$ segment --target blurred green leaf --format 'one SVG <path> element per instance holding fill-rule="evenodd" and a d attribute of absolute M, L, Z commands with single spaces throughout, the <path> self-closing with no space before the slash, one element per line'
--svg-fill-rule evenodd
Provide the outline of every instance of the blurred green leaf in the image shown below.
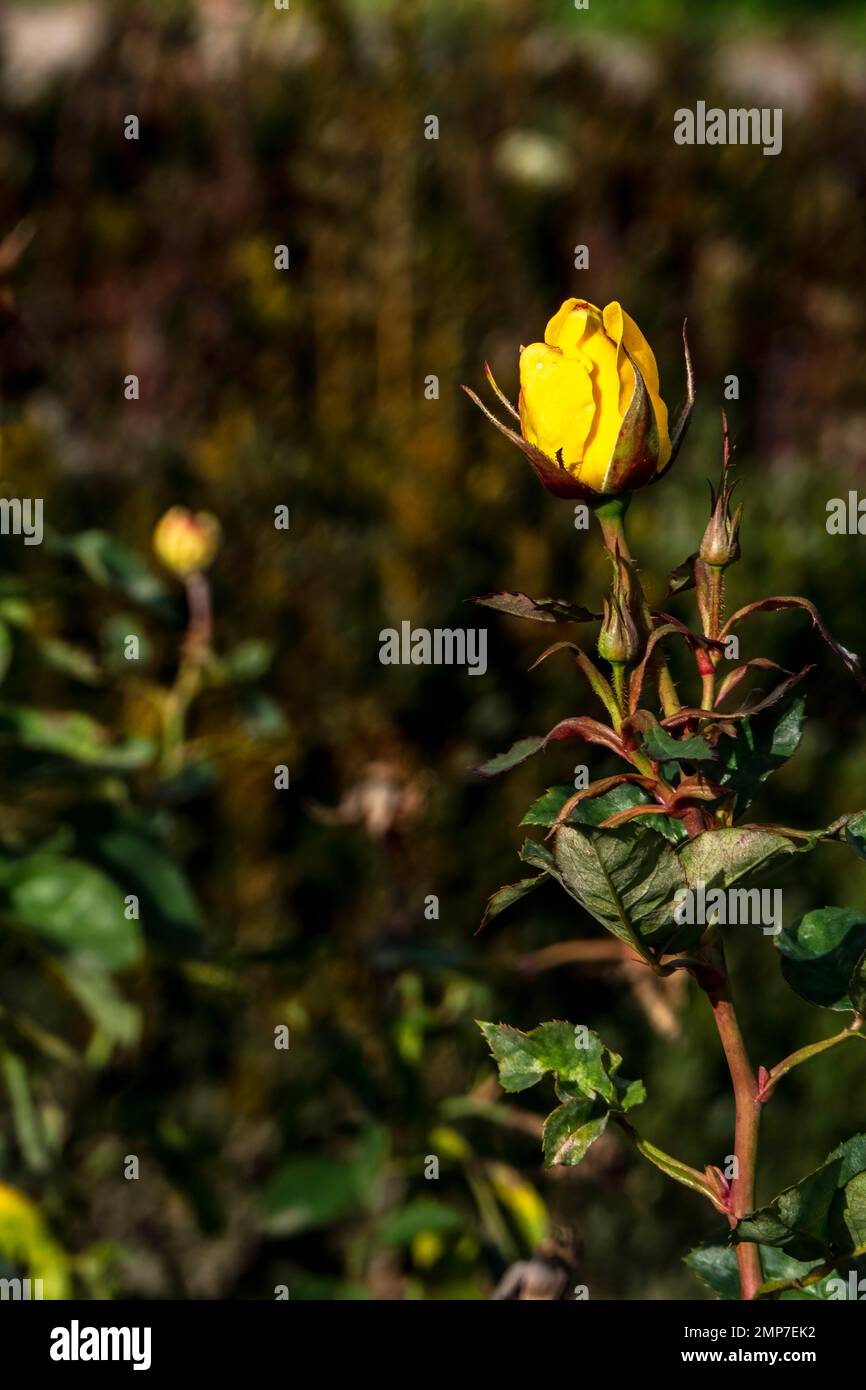
<path fill-rule="evenodd" d="M 285 733 L 287 726 L 285 717 L 280 707 L 271 697 L 256 689 L 244 687 L 237 693 L 243 722 L 251 737 L 258 739 L 276 738 Z"/>
<path fill-rule="evenodd" d="M 80 565 L 91 580 L 102 587 L 115 589 L 162 619 L 171 619 L 179 607 L 171 589 L 157 576 L 137 553 L 106 532 L 98 530 L 90 530 L 55 543 L 62 551 L 71 555 Z"/>
<path fill-rule="evenodd" d="M 282 1166 L 265 1190 L 261 1200 L 265 1228 L 270 1234 L 286 1236 L 314 1227 L 325 1225 L 343 1217 L 369 1200 L 382 1175 L 382 1165 L 385 1155 L 385 1140 L 380 1131 L 372 1131 L 358 1147 L 354 1158 L 343 1160 L 321 1156 L 292 1158 Z"/>
<path fill-rule="evenodd" d="M 376 1233 L 378 1240 L 387 1245 L 407 1245 L 419 1234 L 431 1232 L 443 1234 L 461 1229 L 464 1219 L 462 1213 L 455 1207 L 427 1198 L 419 1198 L 384 1216 L 378 1224 Z"/>
<path fill-rule="evenodd" d="M 228 653 L 224 660 L 226 672 L 231 679 L 240 683 L 253 681 L 262 677 L 269 669 L 273 661 L 275 646 L 273 642 L 260 639 L 249 639 L 240 643 Z"/>
<path fill-rule="evenodd" d="M 95 813 L 91 810 L 89 818 L 82 823 L 78 842 L 79 850 L 109 872 L 116 881 L 124 885 L 124 892 L 137 894 L 140 902 L 142 924 L 147 935 L 169 946 L 190 946 L 202 938 L 202 921 L 200 909 L 185 876 L 154 829 L 141 817 L 116 811 L 112 808 Z"/>
<path fill-rule="evenodd" d="M 41 1116 L 32 1095 L 26 1066 L 22 1058 L 4 1047 L 0 1052 L 0 1067 L 10 1103 L 14 1128 L 19 1147 L 27 1167 L 33 1171 L 44 1171 L 50 1165 L 50 1153 Z"/>
<path fill-rule="evenodd" d="M 54 669 L 84 684 L 94 686 L 101 684 L 103 680 L 103 674 L 99 664 L 91 654 L 85 649 L 59 639 L 42 638 L 38 641 L 37 648 L 44 661 Z"/>
<path fill-rule="evenodd" d="M 54 712 L 19 706 L 0 706 L 0 738 L 7 738 L 26 749 L 68 759 L 101 771 L 130 771 L 144 766 L 152 760 L 155 749 L 149 740 L 135 737 L 114 744 L 107 729 L 83 712 Z"/>
<path fill-rule="evenodd" d="M 84 862 L 43 853 L 37 853 L 24 859 L 3 861 L 0 865 L 0 912 L 18 928 L 32 931 L 70 955 L 85 958 L 106 969 L 122 969 L 138 962 L 142 955 L 142 941 L 139 923 L 125 916 L 123 894 L 117 885 L 99 870 Z"/>

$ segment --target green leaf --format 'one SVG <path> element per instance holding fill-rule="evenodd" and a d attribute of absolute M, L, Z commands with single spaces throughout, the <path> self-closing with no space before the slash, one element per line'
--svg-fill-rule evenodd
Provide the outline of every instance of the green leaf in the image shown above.
<path fill-rule="evenodd" d="M 732 1233 L 733 1242 L 751 1241 L 780 1248 L 797 1260 L 849 1258 L 866 1252 L 866 1134 L 859 1134 L 846 1141 L 831 1153 L 823 1165 L 798 1183 L 785 1190 L 768 1205 L 742 1218 Z"/>
<path fill-rule="evenodd" d="M 846 1011 L 857 1008 L 849 992 L 853 987 L 863 1007 L 866 987 L 866 970 L 862 967 L 866 950 L 866 915 L 853 908 L 827 907 L 811 911 L 780 933 L 775 942 L 782 956 L 781 968 L 785 980 L 800 997 L 815 1005 L 837 1011 Z"/>
<path fill-rule="evenodd" d="M 572 1166 L 580 1163 L 591 1145 L 605 1130 L 610 1110 L 601 1100 L 581 1099 L 568 1101 L 552 1112 L 545 1121 L 543 1132 L 543 1149 L 546 1167 L 561 1165 Z"/>
<path fill-rule="evenodd" d="M 360 1204 L 362 1195 L 355 1170 L 351 1164 L 328 1158 L 291 1159 L 284 1165 L 266 1189 L 262 1201 L 266 1228 L 270 1233 L 286 1236 L 339 1220 Z"/>
<path fill-rule="evenodd" d="M 551 826 L 555 821 L 564 804 L 574 793 L 574 788 L 568 785 L 550 787 L 530 806 L 523 818 L 521 825 L 528 825 Z M 574 811 L 580 810 L 579 805 Z"/>
<path fill-rule="evenodd" d="M 6 860 L 0 864 L 0 912 L 18 928 L 32 931 L 69 955 L 84 958 L 105 969 L 123 969 L 138 962 L 142 956 L 142 941 L 139 923 L 125 916 L 123 896 L 119 887 L 100 871 L 85 862 L 41 852 L 20 860 Z"/>
<path fill-rule="evenodd" d="M 788 1285 L 777 1293 L 781 1301 L 822 1300 L 845 1297 L 831 1282 L 839 1277 L 835 1270 L 801 1289 L 790 1288 L 793 1281 L 807 1278 L 812 1271 L 823 1266 L 823 1261 L 797 1261 L 780 1249 L 762 1245 L 760 1250 L 765 1282 L 758 1294 L 759 1298 L 769 1292 L 772 1285 Z M 686 1264 L 721 1300 L 740 1301 L 740 1290 L 736 1250 L 731 1246 L 704 1246 L 693 1250 L 683 1259 Z"/>
<path fill-rule="evenodd" d="M 545 622 L 564 621 L 585 622 L 594 620 L 600 616 L 579 605 L 575 605 L 566 600 L 548 598 L 536 600 L 525 594 L 518 592 L 500 592 L 468 599 L 468 602 L 493 609 L 509 615 Z"/>
<path fill-rule="evenodd" d="M 99 685 L 103 679 L 103 673 L 98 663 L 88 650 L 62 640 L 53 638 L 43 638 L 36 643 L 40 655 L 47 665 L 67 676 L 89 686 Z"/>
<path fill-rule="evenodd" d="M 695 1248 L 684 1257 L 684 1262 L 698 1277 L 705 1284 L 723 1300 L 740 1300 L 740 1290 L 738 1266 L 735 1250 L 729 1246 L 704 1246 Z"/>
<path fill-rule="evenodd" d="M 735 815 L 740 815 L 751 802 L 760 785 L 792 756 L 801 741 L 805 717 L 805 699 L 798 697 L 782 708 L 781 714 L 775 708 L 739 721 L 735 737 L 725 743 L 724 771 L 719 779 L 723 785 L 731 787 L 736 792 Z"/>
<path fill-rule="evenodd" d="M 545 741 L 544 736 L 529 736 L 515 742 L 508 750 L 495 756 L 479 766 L 476 770 L 482 776 L 494 776 L 507 771 L 525 761 L 542 747 Z"/>
<path fill-rule="evenodd" d="M 689 556 L 668 574 L 668 581 L 667 598 L 682 592 L 695 588 L 694 563 L 700 553 L 696 551 Z"/>
<path fill-rule="evenodd" d="M 546 845 L 527 837 L 521 849 L 520 856 L 521 860 L 555 877 L 556 872 L 552 853 Z"/>
<path fill-rule="evenodd" d="M 714 751 L 703 737 L 697 735 L 677 739 L 658 724 L 651 724 L 640 735 L 641 745 L 644 752 L 655 761 L 660 762 L 669 760 L 704 761 L 714 760 L 716 755 Z"/>
<path fill-rule="evenodd" d="M 481 1022 L 479 1026 L 498 1065 L 501 1086 L 508 1092 L 516 1092 L 535 1085 L 546 1073 L 553 1072 L 560 1082 L 573 1084 L 585 1097 L 593 1097 L 597 1092 L 612 1104 L 616 1099 L 616 1091 L 605 1060 L 606 1049 L 597 1034 L 564 1021 L 554 1021 L 540 1025 L 528 1034 L 508 1025 Z"/>
<path fill-rule="evenodd" d="M 478 930 L 482 930 L 487 924 L 507 908 L 527 895 L 542 883 L 547 881 L 545 873 L 535 877 L 521 880 L 511 884 L 502 886 L 491 895 L 486 905 Z"/>
<path fill-rule="evenodd" d="M 866 860 L 866 812 L 862 812 L 849 820 L 845 828 L 845 838 L 861 859 Z"/>
<path fill-rule="evenodd" d="M 428 1233 L 446 1234 L 461 1228 L 464 1216 L 455 1208 L 429 1198 L 418 1198 L 399 1209 L 385 1215 L 379 1223 L 376 1232 L 377 1239 L 383 1244 L 396 1246 L 407 1245 L 418 1235 Z"/>
<path fill-rule="evenodd" d="M 616 1108 L 626 1113 L 636 1106 L 644 1103 L 646 1099 L 646 1089 L 642 1080 L 628 1081 L 618 1076 L 613 1076 L 617 1095 Z"/>
<path fill-rule="evenodd" d="M 345 1159 L 326 1157 L 292 1157 L 282 1166 L 266 1188 L 261 1201 L 264 1228 L 271 1234 L 286 1236 L 341 1220 L 350 1212 L 372 1200 L 385 1170 L 387 1136 L 380 1129 L 372 1129 L 365 1135 L 352 1157 Z"/>
<path fill-rule="evenodd" d="M 862 1017 L 866 1017 L 866 949 L 859 958 L 849 981 L 848 995 L 855 1012 Z"/>
<path fill-rule="evenodd" d="M 596 826 L 618 812 L 639 805 L 648 805 L 654 800 L 643 788 L 629 783 L 624 783 L 597 797 L 588 798 L 575 806 L 565 823 Z M 526 812 L 522 825 L 553 826 L 564 804 L 574 793 L 574 788 L 567 785 L 550 787 Z M 642 824 L 659 832 L 672 843 L 679 843 L 688 837 L 681 821 L 663 814 L 644 817 Z"/>
<path fill-rule="evenodd" d="M 121 743 L 113 743 L 107 730 L 83 712 L 52 712 L 21 706 L 0 706 L 0 737 L 6 737 L 25 749 L 67 759 L 101 772 L 122 772 L 135 770 L 150 762 L 155 752 L 151 741 L 140 738 L 131 738 Z"/>
<path fill-rule="evenodd" d="M 707 889 L 728 888 L 746 878 L 763 874 L 785 862 L 792 854 L 803 853 L 788 838 L 773 832 L 745 827 L 732 827 L 703 833 L 685 843 L 678 854 L 688 883 L 693 887 L 703 881 Z"/>
<path fill-rule="evenodd" d="M 698 940 L 703 933 L 703 926 L 682 927 L 674 921 L 674 900 L 677 890 L 686 884 L 678 856 L 662 837 L 650 829 L 631 824 L 613 830 L 560 828 L 555 836 L 554 861 L 560 880 L 568 892 L 605 928 L 647 957 L 649 950 L 667 950 L 675 940 L 679 950 Z"/>

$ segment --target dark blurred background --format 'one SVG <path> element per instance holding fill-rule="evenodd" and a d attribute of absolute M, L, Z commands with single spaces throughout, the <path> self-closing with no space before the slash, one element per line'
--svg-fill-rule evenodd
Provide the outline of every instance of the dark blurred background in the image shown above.
<path fill-rule="evenodd" d="M 746 505 L 742 560 L 727 578 L 731 606 L 775 592 L 807 595 L 845 646 L 866 650 L 861 538 L 826 534 L 826 501 L 866 485 L 866 236 L 866 33 L 858 4 L 598 3 L 579 13 L 565 0 L 293 0 L 287 13 L 262 0 L 10 3 L 0 19 L 0 227 L 3 495 L 45 498 L 44 545 L 3 537 L 0 745 L 0 1270 L 44 1274 L 60 1296 L 272 1298 L 281 1284 L 296 1298 L 485 1298 L 506 1267 L 560 1227 L 578 1232 L 581 1281 L 595 1298 L 707 1297 L 680 1260 L 692 1244 L 724 1236 L 723 1220 L 606 1135 L 579 1168 L 543 1172 L 538 1136 L 548 1094 L 502 1099 L 474 1018 L 526 1026 L 557 1016 L 593 1026 L 649 1086 L 640 1131 L 690 1164 L 724 1163 L 733 1130 L 726 1072 L 704 999 L 686 986 L 664 989 L 613 961 L 538 958 L 545 946 L 599 939 L 600 929 L 550 886 L 474 937 L 487 895 L 519 877 L 520 817 L 545 786 L 569 781 L 579 754 L 560 747 L 490 784 L 470 774 L 483 758 L 589 704 L 567 661 L 526 672 L 551 630 L 464 606 L 467 596 L 508 588 L 598 605 L 608 577 L 601 549 L 462 396 L 461 381 L 482 390 L 484 358 L 513 396 L 518 345 L 535 340 L 565 296 L 622 301 L 654 346 L 669 407 L 682 399 L 681 321 L 687 314 L 698 381 L 696 418 L 675 472 L 632 504 L 630 537 L 654 597 L 699 539 L 720 457 L 724 377 L 738 375 L 741 399 L 727 403 Z M 798 755 L 763 792 L 754 817 L 810 829 L 866 804 L 863 697 L 802 617 L 778 614 L 744 629 L 743 649 L 797 668 L 811 658 L 808 731 Z M 153 693 L 174 680 L 184 596 L 149 554 L 153 524 L 172 503 L 215 512 L 225 535 L 212 575 L 218 668 L 190 715 L 182 769 L 160 767 Z M 760 1179 L 762 1197 L 797 1179 L 866 1120 L 861 1058 L 842 1049 L 789 1077 L 766 1113 Z M 837 1027 L 786 990 L 772 941 L 756 933 L 731 941 L 745 1027 L 757 1065 Z M 488 626 L 488 673 L 379 665 L 379 630 L 407 619 L 421 627 Z M 673 111 L 697 102 L 784 108 L 784 150 L 674 145 Z M 813 906 L 865 903 L 866 868 L 832 844 L 807 857 L 785 889 L 786 923 Z M 81 945 L 105 885 L 141 895 L 141 934 Z M 133 675 L 120 647 L 130 632 L 143 644 Z M 274 790 L 274 765 L 290 768 L 291 789 Z M 590 247 L 590 270 L 573 269 L 576 244 Z M 290 531 L 273 528 L 277 505 L 291 507 Z M 289 247 L 290 269 L 274 270 L 274 246 Z M 129 373 L 141 378 L 140 400 L 123 398 Z M 140 139 L 123 139 L 127 115 L 139 117 Z"/>

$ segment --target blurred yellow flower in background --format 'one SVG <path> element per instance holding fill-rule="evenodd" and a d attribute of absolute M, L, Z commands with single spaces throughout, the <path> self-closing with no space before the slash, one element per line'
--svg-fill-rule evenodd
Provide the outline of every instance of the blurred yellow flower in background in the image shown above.
<path fill-rule="evenodd" d="M 182 578 L 208 568 L 216 555 L 221 537 L 221 527 L 216 517 L 206 511 L 194 514 L 179 506 L 173 506 L 161 517 L 154 530 L 153 537 L 153 548 L 157 557 L 164 566 Z"/>

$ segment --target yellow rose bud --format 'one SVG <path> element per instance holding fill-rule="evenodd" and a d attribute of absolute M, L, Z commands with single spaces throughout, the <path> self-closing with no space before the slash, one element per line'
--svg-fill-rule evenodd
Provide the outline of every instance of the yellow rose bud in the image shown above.
<path fill-rule="evenodd" d="M 686 337 L 683 333 L 687 373 L 687 400 L 671 437 L 669 433 L 667 408 L 659 393 L 659 377 L 654 355 L 639 328 L 615 301 L 602 310 L 584 300 L 567 299 L 547 325 L 544 341 L 521 349 L 519 409 L 513 407 L 486 371 L 495 393 L 519 423 L 520 433 L 497 420 L 467 387 L 467 392 L 497 427 L 524 451 L 544 485 L 556 495 L 594 501 L 634 490 L 662 475 L 673 461 L 687 429 L 694 397 L 693 378 Z"/>
<path fill-rule="evenodd" d="M 218 520 L 212 514 L 204 512 L 193 514 L 179 505 L 169 509 L 158 522 L 153 533 L 153 548 L 161 563 L 181 578 L 208 568 L 215 557 L 221 538 L 221 529 Z"/>

